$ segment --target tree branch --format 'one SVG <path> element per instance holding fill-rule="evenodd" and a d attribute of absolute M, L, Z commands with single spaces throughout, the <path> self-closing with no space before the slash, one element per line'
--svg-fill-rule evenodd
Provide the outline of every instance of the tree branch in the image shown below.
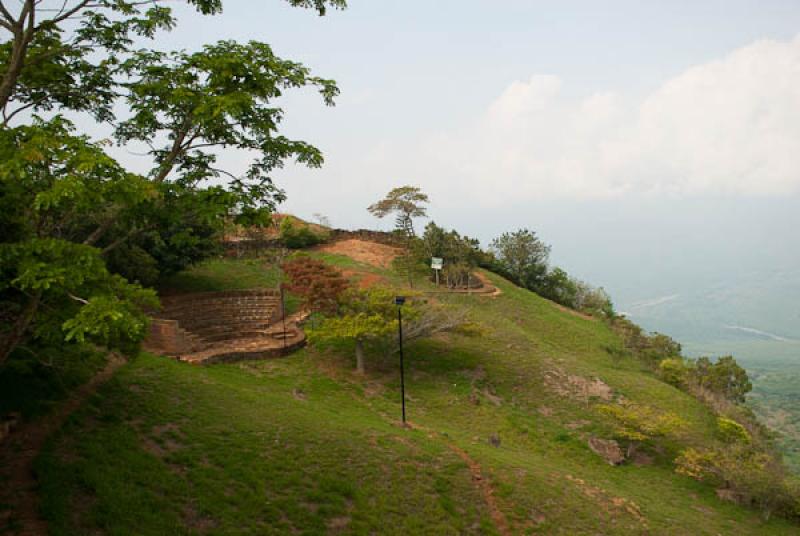
<path fill-rule="evenodd" d="M 154 182 L 159 183 L 163 182 L 172 170 L 175 162 L 182 152 L 185 152 L 184 143 L 191 127 L 191 118 L 187 115 L 179 130 L 177 131 L 170 151 L 162 162 L 158 172 L 154 178 Z M 189 144 L 196 136 L 196 135 L 189 140 Z"/>
<path fill-rule="evenodd" d="M 11 330 L 5 337 L 0 340 L 0 365 L 2 365 L 11 353 L 23 340 L 26 332 L 32 321 L 39 306 L 42 294 L 42 290 L 38 290 L 28 301 L 18 317 Z"/>
<path fill-rule="evenodd" d="M 7 10 L 2 1 L 0 1 L 0 14 L 7 20 L 9 24 L 14 25 L 18 24 L 17 23 L 17 22 L 8 10 Z"/>

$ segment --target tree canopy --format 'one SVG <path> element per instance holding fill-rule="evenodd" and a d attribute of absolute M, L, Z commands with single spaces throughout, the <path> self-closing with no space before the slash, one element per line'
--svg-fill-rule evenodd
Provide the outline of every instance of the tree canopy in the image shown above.
<path fill-rule="evenodd" d="M 151 39 L 177 25 L 171 7 L 159 1 L 113 0 L 24 0 L 14 3 L 0 0 L 0 224 L 5 229 L 0 242 L 0 316 L 5 320 L 0 328 L 0 365 L 21 344 L 62 344 L 87 341 L 132 351 L 146 332 L 145 308 L 157 307 L 156 295 L 135 282 L 154 284 L 159 276 L 182 268 L 215 252 L 214 239 L 226 221 L 264 224 L 285 194 L 272 182 L 272 172 L 291 160 L 315 168 L 323 163 L 322 152 L 308 143 L 281 135 L 279 128 L 285 112 L 274 101 L 290 90 L 310 86 L 318 90 L 324 103 L 331 106 L 338 90 L 334 81 L 313 75 L 306 66 L 278 57 L 266 43 L 222 41 L 206 45 L 199 52 L 165 51 L 134 47 L 134 40 Z M 143 145 L 153 164 L 146 174 L 131 172 L 105 152 L 109 142 L 136 148 Z M 81 116 L 112 125 L 112 140 L 93 141 L 65 117 Z M 216 166 L 217 150 L 236 149 L 251 160 L 241 175 Z M 286 0 L 288 4 L 324 15 L 329 8 L 345 8 L 345 0 Z M 218 15 L 224 6 L 222 0 L 187 0 L 200 14 Z M 125 110 L 123 120 L 116 117 L 118 110 Z"/>
<path fill-rule="evenodd" d="M 392 189 L 384 198 L 369 206 L 368 211 L 378 218 L 383 218 L 390 214 L 395 214 L 396 219 L 395 224 L 396 229 L 410 237 L 415 237 L 413 222 L 414 218 L 427 216 L 427 210 L 425 206 L 429 201 L 427 194 L 423 193 L 419 187 L 409 186 L 403 186 Z"/>

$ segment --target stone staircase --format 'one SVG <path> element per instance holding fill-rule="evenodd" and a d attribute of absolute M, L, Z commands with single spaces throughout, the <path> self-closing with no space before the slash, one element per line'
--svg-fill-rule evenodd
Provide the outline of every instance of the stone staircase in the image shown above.
<path fill-rule="evenodd" d="M 162 297 L 162 310 L 153 315 L 149 336 L 145 343 L 145 348 L 151 351 L 171 356 L 181 361 L 202 364 L 261 358 L 282 355 L 302 345 L 306 337 L 297 325 L 298 318 L 287 318 L 285 332 L 283 328 L 280 293 L 277 289 L 254 289 L 232 291 L 197 293 Z"/>

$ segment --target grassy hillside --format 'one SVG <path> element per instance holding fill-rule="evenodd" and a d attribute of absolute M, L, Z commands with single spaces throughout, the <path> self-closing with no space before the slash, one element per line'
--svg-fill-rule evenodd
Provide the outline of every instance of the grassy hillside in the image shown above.
<path fill-rule="evenodd" d="M 619 357 L 620 342 L 604 323 L 579 316 L 489 274 L 503 294 L 495 298 L 437 294 L 435 298 L 467 310 L 478 334 L 451 334 L 412 344 L 408 349 L 407 401 L 412 430 L 398 426 L 400 407 L 396 363 L 371 355 L 366 379 L 353 374 L 351 356 L 308 348 L 287 358 L 247 364 L 194 367 L 146 354 L 131 362 L 54 438 L 38 461 L 46 515 L 55 534 L 243 534 L 247 533 L 458 534 L 534 533 L 561 534 L 797 534 L 797 527 L 779 520 L 764 522 L 757 513 L 719 500 L 712 489 L 673 472 L 672 461 L 681 445 L 700 445 L 711 441 L 715 418 L 693 398 L 653 377 L 634 359 Z M 568 378 L 587 381 L 599 378 L 624 399 L 678 414 L 687 424 L 679 437 L 660 442 L 639 465 L 610 466 L 586 446 L 589 435 L 608 437 L 612 424 L 595 407 L 596 400 L 571 387 Z M 401 276 L 326 253 L 325 260 L 385 278 L 385 284 L 401 284 Z M 227 286 L 227 269 L 199 270 L 215 288 Z M 191 274 L 182 283 L 192 289 Z"/>

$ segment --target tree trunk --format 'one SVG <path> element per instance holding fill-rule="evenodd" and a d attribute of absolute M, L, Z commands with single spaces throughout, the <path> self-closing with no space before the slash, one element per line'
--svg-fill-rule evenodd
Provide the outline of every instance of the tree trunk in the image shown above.
<path fill-rule="evenodd" d="M 30 324 L 38 308 L 41 297 L 41 291 L 40 291 L 30 298 L 18 317 L 11 330 L 0 342 L 0 366 L 4 363 L 13 350 L 21 343 Z"/>
<path fill-rule="evenodd" d="M 356 371 L 360 374 L 365 374 L 364 357 L 364 352 L 363 341 L 357 339 L 355 348 L 356 358 Z"/>
<path fill-rule="evenodd" d="M 163 182 L 172 170 L 177 159 L 180 155 L 188 149 L 188 144 L 184 148 L 184 143 L 191 127 L 191 117 L 187 116 L 180 128 L 175 134 L 172 146 L 169 153 L 162 162 L 156 175 L 153 180 L 157 183 Z M 189 144 L 192 142 L 190 138 Z"/>

